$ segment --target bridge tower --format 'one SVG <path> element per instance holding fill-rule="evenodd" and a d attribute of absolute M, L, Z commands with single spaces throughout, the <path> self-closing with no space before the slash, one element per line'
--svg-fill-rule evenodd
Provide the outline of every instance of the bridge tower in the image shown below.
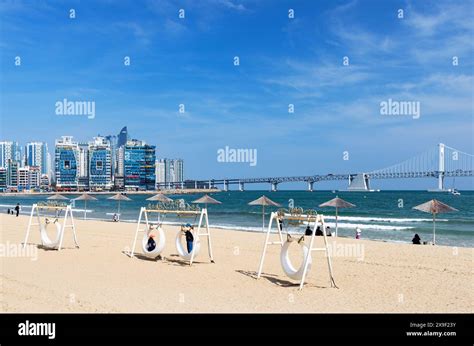
<path fill-rule="evenodd" d="M 313 192 L 313 187 L 314 181 L 309 181 L 307 182 L 308 184 L 308 190 L 309 192 Z"/>
<path fill-rule="evenodd" d="M 369 180 L 368 175 L 365 173 L 359 173 L 361 174 L 351 175 L 349 177 L 349 184 L 348 191 L 370 191 Z"/>
<path fill-rule="evenodd" d="M 444 189 L 444 185 L 445 165 L 445 146 L 443 143 L 439 143 L 438 148 L 439 146 L 439 157 L 438 176 L 438 190 L 443 191 Z"/>
<path fill-rule="evenodd" d="M 225 192 L 229 191 L 229 182 L 228 180 L 224 180 L 224 190 Z"/>
<path fill-rule="evenodd" d="M 239 182 L 239 191 L 244 191 L 244 183 L 240 181 Z"/>
<path fill-rule="evenodd" d="M 276 182 L 271 182 L 271 190 L 272 192 L 276 192 L 277 191 L 277 187 L 278 183 Z"/>

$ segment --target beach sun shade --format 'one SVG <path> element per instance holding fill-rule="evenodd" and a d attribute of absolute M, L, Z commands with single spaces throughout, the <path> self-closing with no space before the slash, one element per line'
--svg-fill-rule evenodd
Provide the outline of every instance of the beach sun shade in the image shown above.
<path fill-rule="evenodd" d="M 115 194 L 107 199 L 116 200 L 118 201 L 118 210 L 117 214 L 118 214 L 120 220 L 120 202 L 123 201 L 131 201 L 131 199 L 124 195 L 119 193 Z"/>
<path fill-rule="evenodd" d="M 167 203 L 174 201 L 172 199 L 164 195 L 159 193 L 151 197 L 146 199 L 146 200 L 151 201 L 157 201 Z"/>
<path fill-rule="evenodd" d="M 60 194 L 56 193 L 46 199 L 50 200 L 68 200 L 68 198 Z"/>
<path fill-rule="evenodd" d="M 83 200 L 84 202 L 84 220 L 86 219 L 87 201 L 97 200 L 97 198 L 96 198 L 91 195 L 87 193 L 83 193 L 82 195 L 74 199 L 75 200 Z"/>
<path fill-rule="evenodd" d="M 192 203 L 201 204 L 221 204 L 223 203 L 213 198 L 206 194 L 202 197 L 193 201 Z"/>
<path fill-rule="evenodd" d="M 335 217 L 336 227 L 335 235 L 337 236 L 338 232 L 338 209 L 341 208 L 350 208 L 355 207 L 355 205 L 344 200 L 336 196 L 336 198 L 330 200 L 319 205 L 319 207 L 335 207 L 336 209 L 336 213 Z"/>
<path fill-rule="evenodd" d="M 435 241 L 436 241 L 435 237 L 436 225 L 436 215 L 438 214 L 450 212 L 459 211 L 458 210 L 454 208 L 435 199 L 429 201 L 414 207 L 412 208 L 423 212 L 430 213 L 431 213 L 433 217 L 433 245 L 435 245 Z"/>
<path fill-rule="evenodd" d="M 273 201 L 264 195 L 259 198 L 255 200 L 248 203 L 250 205 L 261 205 L 262 207 L 262 231 L 264 231 L 265 227 L 265 206 L 277 206 L 277 207 L 281 206 L 281 205 Z"/>

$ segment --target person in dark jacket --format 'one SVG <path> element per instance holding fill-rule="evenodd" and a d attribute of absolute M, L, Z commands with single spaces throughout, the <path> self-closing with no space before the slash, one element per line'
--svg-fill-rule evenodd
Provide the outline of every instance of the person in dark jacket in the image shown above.
<path fill-rule="evenodd" d="M 324 235 L 322 230 L 321 229 L 319 225 L 316 230 L 316 236 L 322 236 Z"/>
<path fill-rule="evenodd" d="M 192 225 L 188 224 L 187 223 L 185 230 L 185 234 L 187 249 L 188 253 L 191 253 L 193 249 L 193 244 L 194 238 L 192 233 L 193 227 Z"/>
<path fill-rule="evenodd" d="M 16 206 L 15 205 L 16 217 L 20 216 L 19 215 L 20 207 L 20 205 L 18 202 Z"/>
<path fill-rule="evenodd" d="M 415 244 L 420 245 L 421 243 L 421 239 L 418 234 L 415 234 L 413 240 L 412 238 L 412 243 Z"/>
<path fill-rule="evenodd" d="M 309 225 L 308 225 L 305 231 L 305 236 L 311 236 L 312 234 L 312 230 Z"/>

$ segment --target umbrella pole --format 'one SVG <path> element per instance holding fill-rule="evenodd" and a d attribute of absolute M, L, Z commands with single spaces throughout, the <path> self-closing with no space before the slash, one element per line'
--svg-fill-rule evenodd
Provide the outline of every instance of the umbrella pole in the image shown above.
<path fill-rule="evenodd" d="M 84 206 L 84 220 L 86 220 L 86 216 L 87 202 L 88 201 L 84 200 L 85 205 Z"/>
<path fill-rule="evenodd" d="M 118 202 L 118 220 L 120 220 L 120 199 Z"/>
<path fill-rule="evenodd" d="M 337 238 L 338 235 L 338 207 L 336 207 L 336 229 L 335 234 Z"/>
<path fill-rule="evenodd" d="M 265 205 L 262 205 L 262 231 L 264 231 L 265 227 Z"/>
<path fill-rule="evenodd" d="M 433 245 L 435 245 L 436 241 L 435 237 L 436 227 L 436 215 L 434 212 L 433 217 Z"/>

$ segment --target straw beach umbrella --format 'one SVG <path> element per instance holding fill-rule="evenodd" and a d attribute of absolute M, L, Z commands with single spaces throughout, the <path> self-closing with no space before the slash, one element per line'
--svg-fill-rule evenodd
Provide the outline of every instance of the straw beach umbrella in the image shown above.
<path fill-rule="evenodd" d="M 458 211 L 458 210 L 435 199 L 429 201 L 414 207 L 412 208 L 423 212 L 430 213 L 431 213 L 433 218 L 433 245 L 435 245 L 436 217 L 437 213 L 438 214 L 456 211 Z"/>
<path fill-rule="evenodd" d="M 172 199 L 164 195 L 164 194 L 159 193 L 151 197 L 146 199 L 146 200 L 151 201 L 157 201 L 167 203 L 174 201 Z"/>
<path fill-rule="evenodd" d="M 118 193 L 113 196 L 108 198 L 109 199 L 113 200 L 117 200 L 118 202 L 118 210 L 117 214 L 119 215 L 119 220 L 120 218 L 120 202 L 123 201 L 131 201 L 131 199 L 124 195 L 120 193 Z"/>
<path fill-rule="evenodd" d="M 96 198 L 91 195 L 87 193 L 83 193 L 82 195 L 74 199 L 75 200 L 83 200 L 84 202 L 84 220 L 86 219 L 87 201 L 97 200 L 97 198 Z"/>
<path fill-rule="evenodd" d="M 338 209 L 341 208 L 350 208 L 355 207 L 355 205 L 344 200 L 336 196 L 336 198 L 330 200 L 319 205 L 319 207 L 335 207 L 336 209 L 336 213 L 335 217 L 336 223 L 336 229 L 335 234 L 337 237 L 338 231 Z"/>
<path fill-rule="evenodd" d="M 155 195 L 146 199 L 146 200 L 151 201 L 155 201 L 164 203 L 168 203 L 173 201 L 172 199 L 164 195 L 164 194 L 159 193 Z M 158 213 L 158 225 L 160 222 L 160 213 Z"/>
<path fill-rule="evenodd" d="M 207 209 L 207 204 L 221 204 L 223 203 L 213 198 L 206 194 L 202 197 L 198 199 L 193 201 L 192 203 L 201 204 L 205 204 L 205 208 Z"/>
<path fill-rule="evenodd" d="M 49 200 L 66 200 L 70 199 L 58 193 L 56 193 L 47 198 Z"/>
<path fill-rule="evenodd" d="M 265 227 L 265 206 L 277 206 L 277 207 L 281 206 L 281 205 L 273 201 L 264 195 L 259 198 L 255 200 L 248 203 L 248 205 L 261 205 L 262 207 L 262 231 L 264 231 Z"/>

